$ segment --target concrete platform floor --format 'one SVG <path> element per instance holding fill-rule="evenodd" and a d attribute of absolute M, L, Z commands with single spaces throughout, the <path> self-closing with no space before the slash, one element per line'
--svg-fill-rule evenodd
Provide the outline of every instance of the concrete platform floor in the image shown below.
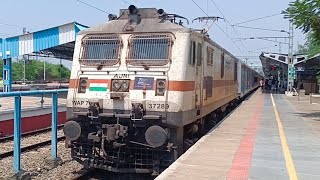
<path fill-rule="evenodd" d="M 159 176 L 155 179 L 181 179 L 186 180 L 191 179 L 204 180 L 240 179 L 238 180 L 253 179 L 279 180 L 286 179 L 320 179 L 320 104 L 312 104 L 308 101 L 299 101 L 297 97 L 290 97 L 283 95 L 262 94 L 260 91 L 257 91 L 218 126 L 202 138 Z"/>
<path fill-rule="evenodd" d="M 41 97 L 36 97 L 24 96 L 22 97 L 22 101 L 21 103 L 22 109 L 37 109 L 41 108 Z M 14 97 L 7 97 L 3 98 L 4 97 L 0 98 L 0 106 L 1 104 L 0 111 L 0 115 L 2 111 L 3 112 L 13 111 L 14 109 Z M 51 107 L 52 103 L 52 98 L 48 97 L 44 97 L 44 104 L 42 104 L 46 107 Z M 61 106 L 66 104 L 66 98 L 59 98 L 58 101 L 58 105 Z"/>

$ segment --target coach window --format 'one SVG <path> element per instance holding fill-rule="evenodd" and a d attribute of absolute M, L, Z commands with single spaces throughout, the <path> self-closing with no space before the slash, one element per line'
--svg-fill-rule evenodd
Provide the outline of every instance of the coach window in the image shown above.
<path fill-rule="evenodd" d="M 213 65 L 213 54 L 214 50 L 212 48 L 208 47 L 207 48 L 207 64 L 209 65 Z"/>
<path fill-rule="evenodd" d="M 224 76 L 224 65 L 225 59 L 225 55 L 223 52 L 221 55 L 221 78 L 225 77 Z"/>
<path fill-rule="evenodd" d="M 189 63 L 190 65 L 194 65 L 196 60 L 196 43 L 193 41 L 191 41 L 190 50 L 190 54 Z"/>
<path fill-rule="evenodd" d="M 200 66 L 202 62 L 201 63 L 202 59 L 202 44 L 198 43 L 197 50 L 197 65 Z"/>

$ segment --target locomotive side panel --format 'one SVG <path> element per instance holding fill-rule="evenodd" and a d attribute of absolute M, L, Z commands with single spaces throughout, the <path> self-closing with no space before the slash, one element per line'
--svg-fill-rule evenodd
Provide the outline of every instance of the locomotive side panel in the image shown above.
<path fill-rule="evenodd" d="M 237 85 L 238 75 L 237 71 L 238 61 L 232 56 L 227 52 L 218 46 L 208 41 L 205 43 L 206 47 L 204 65 L 204 88 L 203 92 L 204 96 L 203 112 L 204 116 L 220 107 L 225 108 L 228 103 L 237 98 L 237 93 L 238 87 Z"/>

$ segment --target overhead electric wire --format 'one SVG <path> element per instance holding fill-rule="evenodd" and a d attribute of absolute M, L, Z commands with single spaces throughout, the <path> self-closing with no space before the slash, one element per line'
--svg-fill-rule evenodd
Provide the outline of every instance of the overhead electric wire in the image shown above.
<path fill-rule="evenodd" d="M 239 23 L 233 24 L 235 25 L 242 24 L 250 22 L 259 20 L 271 17 L 279 15 L 281 15 L 281 13 L 277 13 L 277 14 L 270 15 L 258 18 L 250 20 L 244 21 Z"/>
<path fill-rule="evenodd" d="M 252 27 L 246 26 L 232 25 L 234 27 L 246 28 L 250 29 L 263 30 L 267 31 L 282 32 L 286 32 L 281 30 L 268 29 L 264 28 Z"/>
<path fill-rule="evenodd" d="M 13 36 L 13 34 L 4 33 L 0 33 L 0 36 L 4 37 L 7 36 Z"/>
<path fill-rule="evenodd" d="M 0 26 L 7 26 L 16 28 L 20 28 L 18 29 L 23 28 L 21 29 L 26 28 L 32 30 L 33 30 L 35 29 L 24 26 L 14 24 L 10 23 L 6 23 L 5 21 L 7 20 L 3 19 L 0 18 Z"/>
<path fill-rule="evenodd" d="M 16 25 L 5 23 L 1 23 L 0 21 L 0 25 L 8 26 L 12 27 L 21 28 L 27 28 L 25 27 L 24 27 Z"/>
<path fill-rule="evenodd" d="M 122 0 L 124 3 L 129 4 L 131 3 L 126 2 L 128 1 Z"/>
<path fill-rule="evenodd" d="M 252 52 L 261 50 L 271 48 L 276 47 L 279 45 L 274 45 L 272 46 L 268 46 L 256 49 L 252 50 L 247 51 L 249 52 Z"/>
<path fill-rule="evenodd" d="M 233 41 L 228 34 L 224 31 L 223 30 L 218 24 L 216 24 L 219 29 L 227 36 L 238 49 L 240 51 L 242 51 L 237 44 L 233 42 Z M 210 16 L 193 0 L 191 0 L 202 12 L 208 16 Z"/>
<path fill-rule="evenodd" d="M 78 0 L 75 0 L 83 4 L 95 9 L 99 11 L 103 12 L 107 14 L 112 14 L 108 12 L 99 8 L 94 6 L 82 1 Z"/>
<path fill-rule="evenodd" d="M 213 0 L 211 0 L 211 1 L 216 8 L 221 14 L 226 21 L 227 21 L 234 31 L 237 36 L 240 37 L 236 30 L 232 25 L 230 22 L 222 12 L 217 5 Z M 240 40 L 241 43 L 244 48 L 246 48 L 242 41 Z"/>

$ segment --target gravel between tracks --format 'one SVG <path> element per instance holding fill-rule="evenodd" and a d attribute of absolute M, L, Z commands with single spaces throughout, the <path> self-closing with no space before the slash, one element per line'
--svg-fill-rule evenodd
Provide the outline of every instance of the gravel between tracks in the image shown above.
<path fill-rule="evenodd" d="M 58 143 L 58 156 L 62 159 L 58 167 L 52 168 L 48 162 L 52 162 L 51 159 L 51 146 L 47 146 L 34 151 L 26 152 L 21 155 L 21 162 L 22 168 L 25 172 L 24 175 L 30 175 L 31 179 L 44 180 L 50 179 L 55 180 L 60 180 L 71 179 L 78 176 L 82 170 L 82 166 L 78 163 L 72 160 L 70 154 L 70 149 L 66 149 L 63 141 Z M 14 175 L 13 168 L 13 157 L 9 157 L 1 160 L 0 171 L 0 179 L 10 179 Z"/>

